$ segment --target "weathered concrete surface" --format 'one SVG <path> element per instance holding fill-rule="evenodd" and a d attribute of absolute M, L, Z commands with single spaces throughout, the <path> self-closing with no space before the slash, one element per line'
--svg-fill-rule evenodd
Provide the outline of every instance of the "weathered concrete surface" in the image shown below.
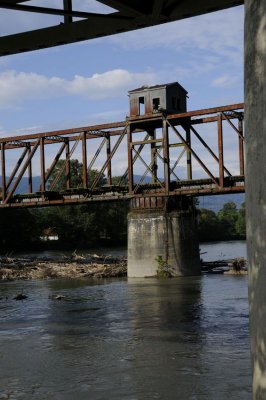
<path fill-rule="evenodd" d="M 249 279 L 250 323 L 253 372 L 253 398 L 257 400 L 266 399 L 266 0 L 245 0 L 245 115 L 246 137 L 246 194 L 247 228 Z"/>
<path fill-rule="evenodd" d="M 188 211 L 174 211 L 166 213 L 162 211 L 137 211 L 135 210 L 129 213 L 128 220 L 128 277 L 146 277 L 155 276 L 157 273 L 158 263 L 154 260 L 160 255 L 174 275 L 200 275 L 200 263 L 197 231 L 194 212 Z"/>

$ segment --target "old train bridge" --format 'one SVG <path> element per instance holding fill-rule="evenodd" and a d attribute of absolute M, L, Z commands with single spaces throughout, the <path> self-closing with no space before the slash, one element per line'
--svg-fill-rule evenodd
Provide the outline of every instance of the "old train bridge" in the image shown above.
<path fill-rule="evenodd" d="M 145 240 L 139 250 L 139 259 L 148 265 L 147 256 L 150 249 L 150 259 L 160 252 L 170 266 L 175 257 L 180 272 L 179 258 L 187 258 L 187 271 L 191 273 L 189 251 L 184 243 L 193 240 L 184 234 L 181 222 L 170 253 L 174 218 L 173 214 L 165 209 L 159 212 L 159 204 L 165 199 L 188 198 L 188 196 L 242 191 L 244 187 L 244 171 L 242 123 L 242 104 L 230 106 L 191 112 L 170 112 L 129 119 L 122 123 L 80 128 L 69 131 L 44 133 L 39 135 L 10 138 L 1 141 L 2 189 L 1 207 L 14 207 L 70 203 L 123 197 L 132 199 L 133 204 L 146 214 L 146 220 L 139 217 L 139 225 L 132 230 L 129 217 L 129 265 L 133 256 L 130 247 L 130 230 L 139 234 L 139 240 Z M 247 237 L 249 270 L 250 318 L 253 379 L 253 399 L 265 399 L 266 341 L 266 297 L 265 286 L 266 274 L 265 263 L 266 227 L 265 206 L 266 202 L 265 167 L 265 87 L 266 67 L 265 24 L 266 0 L 161 0 L 155 1 L 123 0 L 98 0 L 114 9 L 107 15 L 73 10 L 71 0 L 63 0 L 63 9 L 31 6 L 20 0 L 7 1 L 0 1 L 0 6 L 19 13 L 28 12 L 63 16 L 63 23 L 31 31 L 0 36 L 0 57 L 99 37 L 183 19 L 244 4 L 245 16 L 244 52 L 245 86 L 246 170 Z M 107 173 L 109 188 L 99 188 L 100 177 L 90 182 L 86 181 L 87 145 L 101 139 L 106 145 L 106 159 L 99 170 L 101 174 Z M 69 161 L 77 141 L 82 142 L 83 166 L 83 185 L 74 193 L 69 176 Z M 59 192 L 53 191 L 49 183 L 54 165 L 65 150 L 66 190 Z M 112 163 L 118 165 L 114 158 L 119 153 L 121 157 L 128 153 L 127 183 L 122 189 L 122 184 L 114 187 L 112 177 Z M 39 191 L 33 188 L 31 169 L 39 152 L 41 176 Z M 151 179 L 150 183 L 143 186 L 144 180 L 134 181 L 134 172 L 140 162 Z M 28 170 L 28 194 L 19 193 L 19 182 Z M 49 167 L 46 148 L 61 145 Z M 12 154 L 15 167 L 6 174 L 7 165 L 5 158 L 8 154 Z M 162 233 L 165 249 L 161 249 L 154 231 Z M 233 143 L 223 148 L 226 140 L 234 136 L 238 143 L 234 150 Z M 187 167 L 185 176 L 180 175 L 183 159 Z M 145 157 L 148 145 L 151 149 L 150 164 Z M 180 207 L 179 220 L 188 220 Z M 150 226 L 150 236 L 145 234 L 145 223 Z M 147 133 L 142 139 L 136 138 L 142 131 Z M 116 152 L 127 140 L 124 151 Z M 199 144 L 204 148 L 206 155 L 199 151 Z M 233 132 L 225 131 L 225 126 L 229 126 Z M 144 243 L 148 250 L 143 254 Z M 94 164 L 92 158 L 87 167 Z M 150 220 L 147 212 L 150 206 Z M 203 176 L 198 172 L 203 170 Z"/>
<path fill-rule="evenodd" d="M 126 199 L 131 201 L 131 209 L 128 226 L 129 275 L 136 276 L 154 275 L 154 255 L 161 255 L 175 270 L 177 274 L 196 274 L 199 270 L 199 256 L 195 223 L 195 216 L 192 198 L 196 196 L 244 192 L 244 164 L 243 103 L 187 112 L 186 102 L 187 92 L 178 82 L 168 84 L 138 88 L 129 92 L 130 106 L 130 114 L 124 121 L 51 132 L 9 137 L 0 139 L 1 153 L 1 208 L 12 207 L 31 207 L 46 206 Z M 72 159 L 78 159 L 82 169 L 79 183 L 71 177 L 71 163 Z M 118 166 L 125 169 L 114 177 L 113 170 L 118 171 Z"/>

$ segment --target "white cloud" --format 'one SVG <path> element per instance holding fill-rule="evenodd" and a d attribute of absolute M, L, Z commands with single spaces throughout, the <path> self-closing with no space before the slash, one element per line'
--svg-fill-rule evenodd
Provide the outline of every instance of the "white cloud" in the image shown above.
<path fill-rule="evenodd" d="M 219 77 L 212 81 L 212 86 L 215 87 L 232 87 L 236 85 L 239 81 L 239 76 L 226 74 Z"/>
<path fill-rule="evenodd" d="M 136 73 L 128 71 L 124 69 L 114 69 L 116 70 L 107 71 L 101 74 L 94 74 L 90 77 L 86 77 L 77 75 L 71 80 L 67 80 L 59 77 L 49 77 L 34 73 L 28 73 L 12 71 L 7 71 L 0 73 L 0 107 L 4 108 L 8 108 L 20 105 L 23 101 L 44 98 L 51 98 L 64 95 L 82 95 L 89 99 L 101 99 L 117 97 L 124 94 L 127 90 L 134 88 L 139 85 L 156 83 L 157 79 L 156 74 L 150 72 Z"/>
<path fill-rule="evenodd" d="M 171 49 L 179 52 L 186 50 L 190 52 L 196 49 L 205 51 L 209 51 L 215 56 L 223 57 L 225 62 L 228 59 L 238 64 L 242 62 L 243 38 L 243 27 L 244 23 L 243 6 L 231 9 L 175 22 L 118 35 L 108 38 L 112 42 L 119 45 L 123 48 L 131 51 L 137 49 L 154 49 L 162 47 Z"/>
<path fill-rule="evenodd" d="M 74 77 L 73 81 L 69 82 L 67 91 L 72 94 L 82 94 L 89 98 L 97 99 L 101 99 L 109 97 L 116 97 L 124 93 L 126 89 L 132 88 L 145 83 L 150 84 L 156 82 L 156 75 L 152 73 L 132 73 L 126 70 L 122 69 L 115 69 L 117 70 L 108 71 L 101 74 L 97 73 L 88 78 L 77 75 Z"/>

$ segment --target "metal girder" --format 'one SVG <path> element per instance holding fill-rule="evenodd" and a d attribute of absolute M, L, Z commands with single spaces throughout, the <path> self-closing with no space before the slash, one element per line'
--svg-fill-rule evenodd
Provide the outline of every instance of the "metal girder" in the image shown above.
<path fill-rule="evenodd" d="M 63 0 L 64 10 L 64 11 L 71 12 L 72 12 L 72 0 Z M 73 21 L 73 16 L 71 15 L 65 15 L 64 18 L 64 23 L 72 23 Z"/>
<path fill-rule="evenodd" d="M 77 10 L 73 10 L 71 0 L 63 0 L 62 9 L 54 8 L 30 6 L 31 1 L 24 2 L 23 0 L 4 1 L 0 0 L 0 8 L 5 8 L 18 15 L 22 12 L 27 12 L 42 13 L 45 20 L 45 14 L 62 15 L 62 23 L 58 25 L 0 37 L 0 56 L 13 54 L 41 49 L 115 34 L 191 17 L 236 6 L 244 4 L 244 0 L 134 0 L 98 0 L 99 2 L 116 10 L 106 14 L 94 13 Z M 85 19 L 73 21 L 73 17 L 80 17 Z"/>
<path fill-rule="evenodd" d="M 15 11 L 21 11 L 40 14 L 52 15 L 63 16 L 67 18 L 63 19 L 68 21 L 66 22 L 72 22 L 72 17 L 85 18 L 101 18 L 108 17 L 108 14 L 103 14 L 93 13 L 81 11 L 72 10 L 69 0 L 63 0 L 66 1 L 64 9 L 51 8 L 46 7 L 26 5 L 16 4 L 11 4 L 7 2 L 0 1 L 0 8 L 7 9 Z M 118 18 L 119 18 L 118 13 L 112 13 Z"/>
<path fill-rule="evenodd" d="M 27 207 L 35 205 L 42 206 L 56 204 L 68 204 L 77 202 L 96 201 L 124 198 L 155 196 L 202 195 L 244 191 L 244 147 L 243 112 L 239 112 L 244 104 L 234 104 L 215 108 L 192 111 L 180 114 L 165 115 L 147 116 L 141 120 L 128 118 L 126 121 L 73 129 L 21 136 L 0 139 L 0 171 L 1 181 L 0 208 L 8 206 Z M 235 156 L 239 159 L 237 175 L 235 167 L 231 174 L 224 163 L 223 137 L 231 133 L 239 140 L 234 144 Z M 118 184 L 112 179 L 114 159 L 118 149 L 125 153 L 127 144 L 128 168 Z M 77 155 L 82 162 L 82 181 L 74 187 L 71 183 L 71 158 L 80 142 L 81 155 Z M 204 130 L 200 133 L 193 127 L 214 121 L 212 136 L 216 134 L 218 145 L 213 150 L 207 142 Z M 33 156 L 35 165 L 39 164 L 38 172 L 41 179 L 40 191 L 33 193 L 33 183 L 32 166 Z M 87 173 L 93 166 L 105 145 L 106 153 L 98 161 L 99 174 L 89 183 Z M 134 164 L 138 159 L 145 168 L 141 180 L 136 184 L 134 180 Z M 46 184 L 51 177 L 56 165 L 65 150 L 65 160 L 53 181 L 49 183 L 49 190 L 47 191 Z M 28 193 L 20 193 L 16 190 L 27 171 L 28 175 Z M 187 173 L 185 178 L 181 168 L 176 176 L 175 169 L 186 152 L 187 156 L 183 164 L 187 164 Z M 99 181 L 104 174 L 108 175 L 108 185 L 100 186 Z M 15 149 L 13 158 L 14 165 L 11 165 L 10 159 L 6 154 Z M 51 163 L 50 154 L 50 145 L 57 151 Z M 62 177 L 66 185 L 63 191 L 57 184 Z M 152 176 L 152 182 L 143 182 L 149 172 Z M 11 174 L 7 175 L 6 160 L 8 158 L 8 168 L 13 167 Z M 144 139 L 140 140 L 140 136 L 132 137 L 146 131 Z M 191 161 L 191 157 L 200 165 L 199 170 Z M 158 178 L 158 159 L 162 160 L 159 165 L 161 178 Z M 125 186 L 120 186 L 126 176 L 128 181 Z M 161 131 L 156 134 L 154 126 L 160 127 Z M 207 150 L 208 159 L 200 149 Z M 148 151 L 141 155 L 144 145 Z M 179 154 L 178 149 L 182 145 L 183 151 Z M 96 139 L 95 145 L 90 141 Z M 96 152 L 91 155 L 91 149 Z M 173 174 L 175 179 L 169 179 Z M 179 139 L 176 144 L 176 135 Z M 98 147 L 99 137 L 101 141 Z M 163 151 L 162 157 L 159 151 Z M 213 159 L 217 164 L 213 165 Z"/>

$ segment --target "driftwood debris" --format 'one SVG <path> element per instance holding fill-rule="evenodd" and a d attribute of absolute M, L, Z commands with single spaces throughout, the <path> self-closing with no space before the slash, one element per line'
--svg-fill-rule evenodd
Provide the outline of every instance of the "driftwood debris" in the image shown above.
<path fill-rule="evenodd" d="M 205 261 L 201 260 L 201 270 L 203 273 L 218 274 L 244 275 L 247 274 L 247 267 L 246 260 L 243 258 L 236 258 L 234 259 L 223 260 L 209 261 Z"/>
<path fill-rule="evenodd" d="M 82 277 L 101 278 L 122 277 L 127 275 L 126 259 L 117 257 L 93 255 L 89 254 L 85 256 L 78 255 L 75 253 L 68 257 L 46 257 L 36 258 L 30 257 L 22 258 L 0 257 L 0 280 L 31 279 L 67 278 L 77 278 Z"/>

